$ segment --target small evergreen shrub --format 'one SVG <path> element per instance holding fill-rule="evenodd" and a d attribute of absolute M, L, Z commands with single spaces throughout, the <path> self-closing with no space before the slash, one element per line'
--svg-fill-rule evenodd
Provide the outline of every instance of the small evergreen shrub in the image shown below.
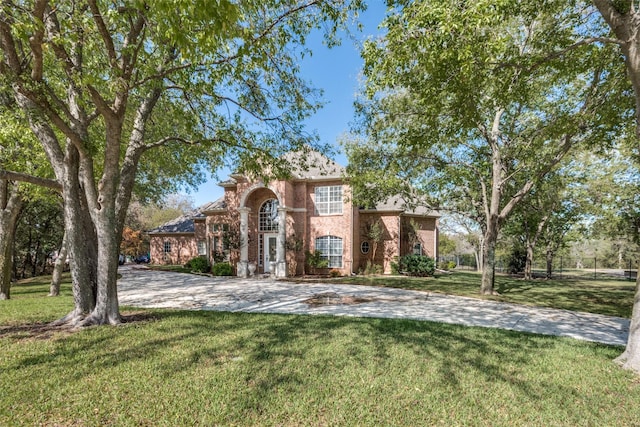
<path fill-rule="evenodd" d="M 315 252 L 306 251 L 305 257 L 308 265 L 312 270 L 315 274 L 316 269 L 321 269 L 329 267 L 329 260 L 322 258 L 321 252 L 316 250 Z"/>
<path fill-rule="evenodd" d="M 508 263 L 507 270 L 509 274 L 517 274 L 523 272 L 525 268 L 526 262 L 526 251 L 524 248 L 516 246 L 512 250 L 508 258 L 507 265 Z"/>
<path fill-rule="evenodd" d="M 229 276 L 233 275 L 233 269 L 231 265 L 227 262 L 218 262 L 213 265 L 212 269 L 212 273 L 216 276 Z"/>
<path fill-rule="evenodd" d="M 205 273 L 209 272 L 210 268 L 209 262 L 206 258 L 198 256 L 192 259 L 187 262 L 185 266 L 188 270 L 196 272 Z"/>
<path fill-rule="evenodd" d="M 438 263 L 437 266 L 438 269 L 446 271 L 449 270 L 449 263 L 446 261 L 445 261 Z"/>
<path fill-rule="evenodd" d="M 455 269 L 457 266 L 456 262 L 452 261 L 449 261 L 448 264 L 448 269 L 451 270 Z"/>
<path fill-rule="evenodd" d="M 427 276 L 432 276 L 435 271 L 435 263 L 433 259 L 427 256 L 419 255 L 406 255 L 401 258 L 399 265 L 400 271 L 411 276 L 418 276 L 422 277 Z"/>
<path fill-rule="evenodd" d="M 329 273 L 330 277 L 334 278 L 341 277 L 341 273 L 340 271 L 336 269 L 331 269 Z"/>
<path fill-rule="evenodd" d="M 365 268 L 363 272 L 364 275 L 379 275 L 383 273 L 383 268 L 381 265 L 375 264 L 368 260 Z"/>
<path fill-rule="evenodd" d="M 396 255 L 391 262 L 390 267 L 391 265 L 391 272 L 393 275 L 397 275 L 400 274 L 399 263 L 398 257 Z"/>

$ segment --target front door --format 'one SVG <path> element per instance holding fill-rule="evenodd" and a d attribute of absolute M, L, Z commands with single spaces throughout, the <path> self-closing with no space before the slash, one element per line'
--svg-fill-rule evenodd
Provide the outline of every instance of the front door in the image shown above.
<path fill-rule="evenodd" d="M 270 272 L 270 261 L 276 261 L 276 256 L 277 234 L 265 234 L 264 237 L 265 246 L 264 249 L 264 273 Z"/>

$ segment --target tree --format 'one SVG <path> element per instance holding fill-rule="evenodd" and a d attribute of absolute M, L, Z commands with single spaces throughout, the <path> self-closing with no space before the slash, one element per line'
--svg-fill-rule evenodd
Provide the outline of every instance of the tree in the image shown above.
<path fill-rule="evenodd" d="M 569 158 L 556 170 L 548 174 L 523 200 L 515 209 L 511 217 L 504 226 L 504 235 L 520 238 L 526 252 L 526 258 L 524 272 L 524 278 L 528 280 L 533 279 L 532 266 L 537 245 L 541 242 L 546 245 L 547 277 L 551 279 L 551 270 L 554 254 L 563 243 L 567 233 L 576 222 L 588 215 L 594 215 L 595 211 L 590 203 L 586 202 L 589 192 L 585 184 L 593 174 L 597 173 L 597 165 L 593 162 L 594 156 L 589 152 L 578 152 Z"/>
<path fill-rule="evenodd" d="M 3 233 L 0 233 L 0 300 L 9 299 L 10 295 L 13 249 L 13 240 L 12 238 L 15 234 L 15 230 L 19 213 L 22 205 L 22 200 L 18 183 L 7 180 L 0 180 L 0 229 Z"/>
<path fill-rule="evenodd" d="M 41 180 L 37 177 L 32 176 L 27 180 L 24 173 L 12 174 L 6 173 L 6 169 L 15 169 L 46 177 L 51 173 L 42 154 L 37 152 L 35 139 L 29 135 L 28 129 L 24 124 L 24 117 L 18 112 L 7 88 L 0 84 L 0 119 L 2 123 L 0 130 L 0 299 L 10 299 L 10 292 L 14 255 L 14 249 L 19 216 L 24 205 L 28 202 L 46 199 L 48 194 L 37 189 L 33 185 L 20 183 L 23 179 L 36 184 L 49 183 L 48 179 Z"/>
<path fill-rule="evenodd" d="M 16 275 L 18 279 L 46 274 L 47 264 L 52 253 L 58 250 L 63 239 L 63 226 L 61 201 L 58 194 L 47 191 L 33 189 L 29 199 L 25 199 L 23 208 L 18 223 L 16 235 L 14 242 L 15 249 L 14 260 L 14 270 L 19 273 Z"/>
<path fill-rule="evenodd" d="M 456 242 L 453 237 L 443 233 L 438 235 L 438 253 L 443 256 L 448 255 L 456 255 L 457 246 Z"/>
<path fill-rule="evenodd" d="M 452 214 L 442 218 L 440 225 L 440 229 L 456 235 L 458 241 L 457 248 L 461 253 L 466 253 L 463 251 L 469 251 L 473 252 L 476 267 L 481 271 L 483 263 L 482 261 L 483 234 L 481 233 L 477 222 L 467 216 L 459 214 Z"/>
<path fill-rule="evenodd" d="M 383 242 L 384 234 L 384 228 L 380 221 L 376 219 L 369 222 L 364 225 L 364 234 L 365 238 L 371 241 L 371 264 L 375 266 L 376 255 L 379 244 Z"/>
<path fill-rule="evenodd" d="M 121 245 L 121 252 L 125 255 L 129 256 L 134 257 L 138 256 L 142 251 L 143 245 L 143 240 L 141 231 L 132 229 L 126 226 L 123 228 L 123 233 Z"/>
<path fill-rule="evenodd" d="M 336 0 L 216 2 L 216 7 L 208 7 L 199 2 L 166 0 L 100 3 L 94 0 L 59 1 L 35 0 L 31 2 L 5 1 L 0 8 L 0 76 L 12 91 L 17 104 L 27 117 L 32 131 L 40 143 L 63 190 L 65 226 L 72 269 L 75 308 L 63 321 L 78 325 L 120 323 L 116 284 L 118 254 L 124 221 L 136 179 L 152 176 L 154 171 L 165 177 L 163 165 L 183 165 L 196 177 L 204 165 L 215 169 L 226 160 L 237 164 L 240 171 L 262 169 L 266 160 L 311 141 L 301 133 L 301 120 L 316 109 L 315 94 L 298 75 L 297 57 L 306 52 L 297 49 L 313 29 L 324 27 L 328 43 L 336 43 L 335 33 L 351 12 L 362 7 L 359 1 L 345 2 Z M 275 164 L 274 173 L 282 173 L 284 164 Z"/>
<path fill-rule="evenodd" d="M 363 48 L 365 83 L 364 97 L 360 102 L 360 129 L 368 139 L 367 147 L 348 147 L 355 193 L 385 197 L 400 186 L 414 188 L 436 208 L 467 214 L 481 225 L 483 232 L 483 273 L 480 293 L 493 294 L 495 249 L 500 229 L 517 204 L 577 145 L 612 140 L 619 123 L 617 113 L 628 111 L 623 85 L 615 67 L 616 55 L 600 45 L 590 44 L 570 52 L 571 65 L 553 54 L 574 41 L 587 23 L 581 9 L 564 1 L 547 1 L 542 9 L 538 4 L 517 1 L 460 3 L 398 1 L 387 2 L 394 8 L 383 24 L 387 31 L 383 39 L 368 42 Z M 377 185 L 374 193 L 365 178 L 377 183 L 384 181 L 381 192 Z M 365 150 L 369 159 L 362 163 Z"/>
<path fill-rule="evenodd" d="M 635 137 L 634 144 L 636 152 L 640 149 L 640 22 L 640 12 L 637 2 L 633 1 L 593 0 L 593 3 L 613 33 L 614 36 L 602 41 L 616 44 L 622 53 L 626 71 L 632 86 L 635 100 Z M 640 274 L 636 281 L 636 287 L 630 327 L 629 338 L 624 352 L 616 359 L 623 367 L 640 372 Z"/>
<path fill-rule="evenodd" d="M 60 292 L 60 288 L 62 280 L 62 276 L 67 260 L 67 238 L 66 233 L 63 233 L 63 236 L 57 252 L 57 256 L 54 262 L 54 266 L 52 274 L 52 279 L 50 285 L 50 290 L 48 296 L 59 296 Z"/>

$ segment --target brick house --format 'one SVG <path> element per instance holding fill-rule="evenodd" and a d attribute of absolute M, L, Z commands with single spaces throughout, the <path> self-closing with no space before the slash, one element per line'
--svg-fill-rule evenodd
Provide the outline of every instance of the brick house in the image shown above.
<path fill-rule="evenodd" d="M 305 253 L 317 251 L 329 262 L 328 270 L 336 270 L 343 275 L 360 272 L 369 262 L 382 266 L 384 273 L 391 273 L 391 263 L 396 257 L 412 253 L 418 253 L 432 257 L 437 257 L 438 213 L 421 208 L 407 211 L 398 200 L 390 200 L 372 209 L 364 209 L 353 205 L 350 200 L 350 187 L 343 177 L 344 168 L 316 152 L 312 152 L 307 159 L 308 167 L 293 166 L 292 177 L 288 180 L 279 180 L 267 183 L 239 174 L 232 174 L 228 180 L 221 183 L 225 194 L 218 200 L 205 204 L 189 214 L 175 219 L 149 232 L 151 262 L 157 264 L 183 264 L 195 256 L 206 256 L 211 263 L 224 260 L 234 265 L 239 276 L 245 277 L 253 273 L 271 273 L 281 277 L 305 274 Z M 383 232 L 378 242 L 372 241 L 368 236 L 373 223 Z"/>

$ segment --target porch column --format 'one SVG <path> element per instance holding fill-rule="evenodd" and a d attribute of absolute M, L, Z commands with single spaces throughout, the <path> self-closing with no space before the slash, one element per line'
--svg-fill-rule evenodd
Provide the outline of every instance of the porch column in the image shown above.
<path fill-rule="evenodd" d="M 243 207 L 238 209 L 240 216 L 240 260 L 237 273 L 239 277 L 246 278 L 248 277 L 248 216 L 251 208 Z"/>
<path fill-rule="evenodd" d="M 275 273 L 277 277 L 287 277 L 286 252 L 286 213 L 287 209 L 283 207 L 278 207 L 278 232 L 276 250 L 276 258 L 277 264 Z"/>

